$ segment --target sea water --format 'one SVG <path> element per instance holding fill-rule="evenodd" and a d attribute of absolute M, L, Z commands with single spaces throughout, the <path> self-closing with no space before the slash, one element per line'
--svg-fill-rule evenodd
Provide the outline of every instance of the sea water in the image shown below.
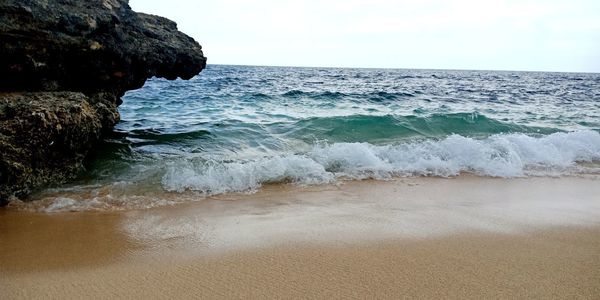
<path fill-rule="evenodd" d="M 110 136 L 96 149 L 79 179 L 71 185 L 48 189 L 39 196 L 53 199 L 46 208 L 52 210 L 98 207 L 145 207 L 177 202 L 193 192 L 194 198 L 224 193 L 257 191 L 266 183 L 312 185 L 337 183 L 349 180 L 373 179 L 384 180 L 409 176 L 459 176 L 464 173 L 491 177 L 564 176 L 600 173 L 600 74 L 485 71 L 270 67 L 209 65 L 201 74 L 188 81 L 151 79 L 140 89 L 126 93 L 120 107 L 121 121 Z M 74 192 L 86 195 L 84 203 L 64 196 Z M 148 203 L 149 195 L 170 194 L 169 201 L 159 197 Z"/>

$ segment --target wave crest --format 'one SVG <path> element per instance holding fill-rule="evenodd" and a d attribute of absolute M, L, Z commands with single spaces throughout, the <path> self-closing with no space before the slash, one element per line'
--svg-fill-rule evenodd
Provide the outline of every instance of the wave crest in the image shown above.
<path fill-rule="evenodd" d="M 591 171 L 576 163 L 581 162 L 592 162 L 600 160 L 600 133 L 593 131 L 579 131 L 567 133 L 555 133 L 540 137 L 534 137 L 523 134 L 497 134 L 484 139 L 478 139 L 456 135 L 452 135 L 440 140 L 426 140 L 390 145 L 375 145 L 367 143 L 337 143 L 315 145 L 308 153 L 292 154 L 248 160 L 223 162 L 183 160 L 170 165 L 162 179 L 163 186 L 166 190 L 181 192 L 187 190 L 193 190 L 208 194 L 215 194 L 253 190 L 265 183 L 288 182 L 303 184 L 329 183 L 337 179 L 387 179 L 399 176 L 455 176 L 464 171 L 484 176 L 503 177 L 518 177 L 532 175 L 556 175 Z"/>
<path fill-rule="evenodd" d="M 331 142 L 367 142 L 390 141 L 413 137 L 440 137 L 455 134 L 479 137 L 502 133 L 525 133 L 548 134 L 560 131 L 556 129 L 519 125 L 495 120 L 478 113 L 453 113 L 451 114 L 435 114 L 427 116 L 419 116 L 413 115 L 403 116 L 385 115 L 381 116 L 361 115 L 326 117 L 315 117 L 302 120 L 295 123 L 291 126 L 283 126 L 277 130 L 283 132 L 288 136 L 305 139 L 327 140 Z"/>

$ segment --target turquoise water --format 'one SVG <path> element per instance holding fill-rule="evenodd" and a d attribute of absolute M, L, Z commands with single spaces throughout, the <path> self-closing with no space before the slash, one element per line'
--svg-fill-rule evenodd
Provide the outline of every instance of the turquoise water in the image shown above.
<path fill-rule="evenodd" d="M 263 67 L 209 65 L 200 75 L 188 81 L 149 80 L 143 88 L 126 94 L 120 110 L 122 119 L 114 133 L 96 152 L 79 181 L 65 189 L 88 191 L 92 194 L 106 188 L 116 202 L 125 202 L 140 194 L 164 192 L 193 192 L 203 195 L 256 190 L 266 183 L 320 184 L 355 179 L 386 179 L 405 176 L 456 176 L 464 172 L 482 176 L 506 177 L 551 176 L 597 173 L 600 154 L 600 74 L 420 70 L 307 68 Z"/>

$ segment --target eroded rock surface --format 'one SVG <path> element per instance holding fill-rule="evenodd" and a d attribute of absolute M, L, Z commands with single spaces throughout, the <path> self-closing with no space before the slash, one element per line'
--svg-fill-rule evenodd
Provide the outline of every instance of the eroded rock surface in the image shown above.
<path fill-rule="evenodd" d="M 72 178 L 82 168 L 82 162 L 90 148 L 101 138 L 102 133 L 112 129 L 119 119 L 117 107 L 121 102 L 120 97 L 128 90 L 140 88 L 149 77 L 178 78 L 189 79 L 205 68 L 206 61 L 200 45 L 190 37 L 178 31 L 175 23 L 162 17 L 133 12 L 125 0 L 2 0 L 0 4 L 0 204 L 5 204 L 10 196 L 15 195 L 21 197 L 29 193 L 31 189 L 51 183 L 60 183 Z"/>

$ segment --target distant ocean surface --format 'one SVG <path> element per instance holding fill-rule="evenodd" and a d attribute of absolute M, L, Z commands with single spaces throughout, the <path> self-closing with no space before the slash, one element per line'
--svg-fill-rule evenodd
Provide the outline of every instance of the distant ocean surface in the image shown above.
<path fill-rule="evenodd" d="M 86 173 L 74 184 L 41 192 L 40 198 L 48 199 L 47 210 L 153 206 L 179 201 L 172 194 L 214 195 L 222 193 L 256 191 L 265 183 L 321 184 L 360 179 L 387 179 L 411 176 L 457 176 L 462 173 L 496 177 L 553 176 L 600 174 L 600 74 L 430 70 L 264 67 L 211 65 L 190 81 L 150 79 L 143 88 L 126 94 L 120 109 L 122 119 L 115 132 L 95 153 Z M 162 199 L 149 203 L 147 199 L 161 194 L 171 194 L 168 200 Z M 75 194 L 90 201 L 83 203 L 73 198 Z"/>

